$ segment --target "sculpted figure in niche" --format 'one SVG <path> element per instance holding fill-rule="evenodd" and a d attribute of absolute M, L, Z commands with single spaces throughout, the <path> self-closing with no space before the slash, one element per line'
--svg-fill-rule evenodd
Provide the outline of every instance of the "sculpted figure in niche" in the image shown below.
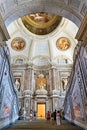
<path fill-rule="evenodd" d="M 47 85 L 45 84 L 41 81 L 41 83 L 39 85 L 40 89 L 45 89 L 43 88 Z"/>
<path fill-rule="evenodd" d="M 16 78 L 15 83 L 17 87 L 18 91 L 20 91 L 20 82 L 18 78 L 17 80 Z"/>
<path fill-rule="evenodd" d="M 64 92 L 66 89 L 67 82 L 67 78 L 63 78 L 62 81 L 62 86 Z"/>

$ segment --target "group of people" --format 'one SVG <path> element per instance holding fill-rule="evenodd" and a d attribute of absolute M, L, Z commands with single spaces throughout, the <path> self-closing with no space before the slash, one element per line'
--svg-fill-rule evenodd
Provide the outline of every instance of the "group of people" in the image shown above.
<path fill-rule="evenodd" d="M 65 118 L 64 117 L 64 112 L 62 111 L 56 111 L 55 109 L 55 111 L 51 113 L 50 111 L 47 112 L 46 117 L 47 120 L 52 120 L 53 124 L 60 125 L 61 125 L 61 119 Z M 26 112 L 24 108 L 22 109 L 20 109 L 19 114 L 19 119 L 21 119 L 25 120 L 26 118 Z M 28 118 L 30 121 L 35 120 L 36 120 L 36 112 L 31 110 L 30 110 Z"/>
<path fill-rule="evenodd" d="M 46 117 L 47 120 L 53 120 L 54 124 L 59 125 L 61 125 L 61 119 L 65 118 L 64 117 L 64 112 L 62 111 L 56 111 L 55 109 L 55 111 L 51 113 L 50 111 L 47 112 Z"/>
<path fill-rule="evenodd" d="M 30 109 L 29 116 L 27 117 L 25 109 L 23 108 L 24 109 L 20 109 L 19 114 L 19 120 L 23 119 L 24 121 L 26 118 L 30 120 L 30 121 L 35 120 L 36 120 L 36 112 L 34 110 L 34 112 L 31 110 Z"/>

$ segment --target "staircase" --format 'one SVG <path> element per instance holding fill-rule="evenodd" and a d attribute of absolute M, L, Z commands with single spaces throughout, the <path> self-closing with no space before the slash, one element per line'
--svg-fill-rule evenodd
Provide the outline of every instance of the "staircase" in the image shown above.
<path fill-rule="evenodd" d="M 62 122 L 60 126 L 56 126 L 58 125 L 54 124 L 54 121 L 41 120 L 37 120 L 30 122 L 28 121 L 30 120 L 24 120 L 26 121 L 20 120 L 22 121 L 19 121 L 15 124 L 14 124 L 8 128 L 4 129 L 5 130 L 84 130 L 76 126 L 72 125 L 66 121 L 64 120 L 62 120 Z"/>

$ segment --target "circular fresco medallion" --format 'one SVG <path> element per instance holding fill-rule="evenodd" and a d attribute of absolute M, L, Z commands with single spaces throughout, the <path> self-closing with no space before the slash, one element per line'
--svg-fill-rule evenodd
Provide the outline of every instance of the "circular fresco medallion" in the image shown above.
<path fill-rule="evenodd" d="M 69 48 L 71 44 L 69 39 L 65 37 L 62 37 L 58 39 L 56 43 L 56 47 L 61 50 L 67 50 Z"/>
<path fill-rule="evenodd" d="M 13 39 L 11 43 L 12 50 L 13 49 L 17 51 L 20 51 L 24 49 L 26 44 L 25 40 L 24 39 L 20 37 L 17 37 Z"/>

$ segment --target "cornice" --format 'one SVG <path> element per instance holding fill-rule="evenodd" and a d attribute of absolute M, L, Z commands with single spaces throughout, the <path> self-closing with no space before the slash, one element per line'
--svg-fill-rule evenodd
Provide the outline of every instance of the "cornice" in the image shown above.
<path fill-rule="evenodd" d="M 83 19 L 80 27 L 76 36 L 76 39 L 79 41 L 84 41 L 87 37 L 87 11 Z"/>

